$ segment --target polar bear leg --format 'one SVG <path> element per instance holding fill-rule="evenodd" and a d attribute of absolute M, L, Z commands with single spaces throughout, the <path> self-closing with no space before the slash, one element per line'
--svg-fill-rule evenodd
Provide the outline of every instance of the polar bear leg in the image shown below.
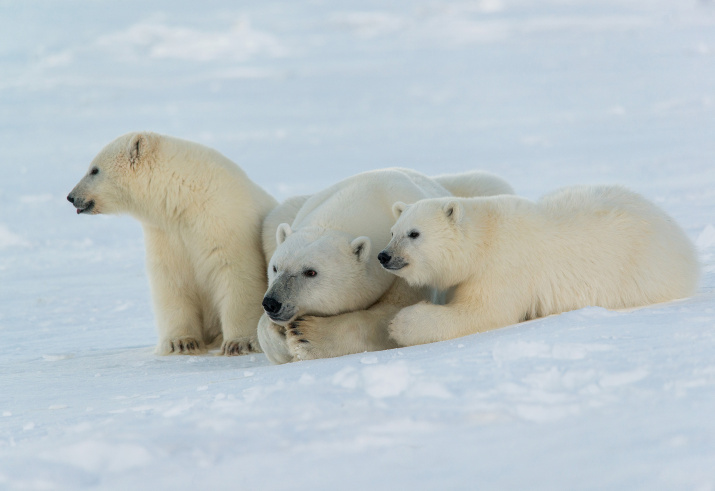
<path fill-rule="evenodd" d="M 456 338 L 477 331 L 475 324 L 478 317 L 478 311 L 468 315 L 463 311 L 450 306 L 440 306 L 424 302 L 404 308 L 392 319 L 389 328 L 390 336 L 401 346 L 409 346 L 429 343 Z M 475 326 L 474 331 L 469 328 Z"/>
<path fill-rule="evenodd" d="M 504 294 L 504 300 L 500 301 L 486 297 L 478 302 L 473 299 L 469 303 L 459 302 L 454 302 L 447 305 L 436 305 L 426 302 L 422 302 L 405 308 L 395 315 L 389 326 L 389 333 L 392 339 L 402 346 L 408 346 L 443 341 L 476 333 L 483 332 L 516 323 L 520 320 L 516 309 L 507 307 L 509 303 L 514 303 Z"/>
<path fill-rule="evenodd" d="M 230 356 L 261 352 L 257 336 L 257 325 L 262 312 L 261 305 L 261 300 L 266 287 L 263 268 L 263 258 L 260 256 L 260 264 L 256 265 L 247 261 L 243 264 L 235 268 L 223 268 L 219 274 L 223 277 L 218 282 L 221 293 L 218 306 L 222 329 L 223 339 L 221 354 Z M 252 266 L 255 271 L 245 269 Z"/>
<path fill-rule="evenodd" d="M 288 349 L 294 361 L 332 357 L 368 351 L 378 351 L 398 347 L 388 335 L 388 326 L 391 319 L 404 307 L 429 297 L 429 290 L 412 288 L 401 279 L 397 279 L 383 297 L 369 309 L 351 312 L 329 317 L 304 316 L 291 323 L 286 331 L 286 338 Z"/>
<path fill-rule="evenodd" d="M 287 347 L 294 361 L 334 357 L 368 351 L 376 351 L 398 347 L 395 343 L 390 340 L 387 334 L 387 325 L 392 316 L 398 312 L 401 308 L 388 304 L 378 304 L 367 310 L 351 312 L 329 317 L 303 316 L 290 323 L 286 332 Z"/>
<path fill-rule="evenodd" d="M 202 332 L 202 321 L 200 313 L 200 301 L 198 293 L 193 289 L 194 281 L 185 251 L 176 241 L 171 241 L 163 231 L 152 227 L 145 227 L 145 236 L 147 251 L 147 269 L 153 293 L 153 297 L 159 340 L 155 353 L 162 355 L 175 354 L 197 354 L 205 351 Z"/>
<path fill-rule="evenodd" d="M 263 351 L 271 362 L 275 364 L 283 364 L 292 361 L 293 355 L 289 352 L 286 340 L 285 328 L 272 322 L 266 314 L 262 314 L 258 324 L 258 330 L 257 334 L 260 345 Z"/>

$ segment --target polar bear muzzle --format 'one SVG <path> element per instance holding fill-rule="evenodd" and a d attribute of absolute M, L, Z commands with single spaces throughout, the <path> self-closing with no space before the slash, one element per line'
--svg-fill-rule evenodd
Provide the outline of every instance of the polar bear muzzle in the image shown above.
<path fill-rule="evenodd" d="M 71 192 L 67 197 L 68 201 L 75 206 L 77 214 L 86 213 L 92 212 L 95 206 L 95 201 L 93 200 L 85 201 L 85 199 L 80 197 L 75 196 Z"/>
<path fill-rule="evenodd" d="M 396 271 L 408 266 L 408 264 L 403 257 L 396 256 L 387 249 L 385 249 L 378 254 L 378 259 L 384 269 L 391 271 Z"/>
<path fill-rule="evenodd" d="M 262 303 L 263 308 L 266 313 L 271 319 L 273 321 L 277 323 L 282 323 L 290 321 L 296 314 L 296 307 L 281 301 L 277 295 L 270 291 L 264 296 Z"/>
<path fill-rule="evenodd" d="M 262 305 L 267 314 L 271 315 L 272 314 L 277 314 L 280 310 L 282 308 L 282 304 L 273 297 L 264 297 Z"/>

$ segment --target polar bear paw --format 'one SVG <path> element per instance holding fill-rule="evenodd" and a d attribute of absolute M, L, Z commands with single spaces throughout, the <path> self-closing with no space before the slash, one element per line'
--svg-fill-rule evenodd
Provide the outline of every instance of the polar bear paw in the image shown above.
<path fill-rule="evenodd" d="M 195 338 L 188 336 L 173 338 L 163 341 L 157 351 L 158 354 L 165 355 L 177 354 L 186 355 L 196 355 L 205 352 L 206 350 L 202 343 Z"/>
<path fill-rule="evenodd" d="M 390 322 L 388 331 L 391 338 L 401 346 L 407 346 L 412 345 L 409 334 L 409 326 L 405 321 L 404 316 L 400 316 L 401 312 L 400 312 Z"/>
<path fill-rule="evenodd" d="M 259 343 L 262 350 L 270 361 L 275 364 L 290 363 L 293 359 L 293 355 L 288 350 L 286 338 L 286 328 L 271 322 L 269 318 L 264 314 L 259 321 L 257 332 Z"/>
<path fill-rule="evenodd" d="M 293 361 L 308 360 L 322 358 L 326 357 L 317 345 L 322 337 L 319 333 L 320 329 L 320 322 L 322 318 L 311 316 L 304 316 L 297 318 L 288 325 L 286 331 L 286 340 L 290 354 L 293 356 Z"/>
<path fill-rule="evenodd" d="M 429 304 L 423 302 L 403 309 L 397 313 L 390 323 L 388 330 L 391 338 L 401 346 L 410 346 L 430 342 L 426 339 L 429 325 L 425 326 L 425 319 L 429 312 Z"/>
<path fill-rule="evenodd" d="M 221 349 L 221 355 L 232 356 L 243 355 L 253 353 L 260 353 L 262 352 L 257 336 L 251 336 L 249 337 L 244 337 L 224 340 Z"/>

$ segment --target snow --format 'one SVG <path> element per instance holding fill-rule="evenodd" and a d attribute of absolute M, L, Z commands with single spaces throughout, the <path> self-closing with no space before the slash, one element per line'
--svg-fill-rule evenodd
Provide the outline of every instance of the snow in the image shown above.
<path fill-rule="evenodd" d="M 535 489 L 715 489 L 715 88 L 715 4 L 705 0 L 613 0 L 353 1 L 253 2 L 102 2 L 45 1 L 0 3 L 0 330 L 6 347 L 0 359 L 0 489 Z M 240 164 L 251 177 L 278 198 L 314 191 L 362 170 L 398 165 L 434 174 L 480 168 L 505 176 L 523 196 L 535 198 L 559 186 L 581 183 L 622 183 L 650 198 L 678 220 L 698 248 L 703 266 L 701 286 L 695 297 L 624 312 L 587 308 L 449 342 L 272 367 L 263 354 L 240 357 L 157 357 L 140 225 L 128 217 L 78 216 L 64 199 L 101 147 L 119 134 L 144 128 L 209 144 Z"/>
<path fill-rule="evenodd" d="M 0 223 L 0 249 L 12 247 L 26 246 L 29 245 L 22 237 L 14 233 L 7 228 L 8 227 Z"/>

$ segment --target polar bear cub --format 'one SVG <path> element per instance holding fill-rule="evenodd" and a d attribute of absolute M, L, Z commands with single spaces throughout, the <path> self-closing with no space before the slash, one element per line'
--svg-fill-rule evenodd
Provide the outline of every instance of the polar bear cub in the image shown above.
<path fill-rule="evenodd" d="M 391 322 L 390 335 L 402 346 L 433 342 L 485 331 L 531 319 L 589 306 L 599 306 L 611 309 L 635 307 L 691 296 L 698 286 L 699 268 L 693 245 L 673 219 L 640 195 L 618 186 L 567 187 L 534 202 L 515 196 L 464 199 L 444 198 L 423 200 L 410 206 L 399 202 L 392 208 L 398 220 L 392 228 L 393 238 L 379 256 L 382 267 L 413 285 L 429 285 L 443 289 L 455 286 L 453 297 L 447 305 L 416 304 L 400 311 Z"/>
<path fill-rule="evenodd" d="M 214 150 L 192 142 L 148 132 L 125 134 L 110 143 L 93 159 L 88 171 L 68 196 L 68 200 L 83 214 L 131 214 L 143 224 L 147 251 L 147 264 L 159 337 L 157 354 L 196 354 L 221 343 L 222 354 L 231 355 L 260 351 L 256 330 L 261 313 L 261 300 L 266 287 L 265 264 L 261 241 L 262 220 L 278 204 L 270 195 L 249 179 L 238 166 Z"/>

